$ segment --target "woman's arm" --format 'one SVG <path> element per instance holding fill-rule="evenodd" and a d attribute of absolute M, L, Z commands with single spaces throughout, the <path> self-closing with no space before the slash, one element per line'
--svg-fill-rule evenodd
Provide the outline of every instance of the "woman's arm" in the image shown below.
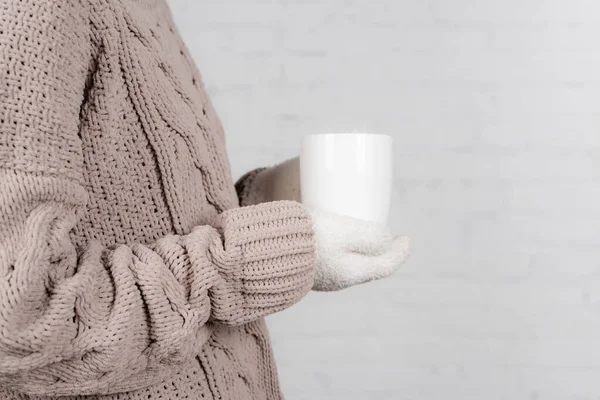
<path fill-rule="evenodd" d="M 297 157 L 276 165 L 269 168 L 259 168 L 251 171 L 239 178 L 236 184 L 236 189 L 241 205 L 254 205 L 274 201 L 288 200 L 301 202 L 300 177 L 299 158 Z"/>
<path fill-rule="evenodd" d="M 33 0 L 22 2 L 0 0 L 3 22 L 0 39 L 0 385 L 30 394 L 67 395 L 118 392 L 127 381 L 143 387 L 140 376 L 159 376 L 169 365 L 183 363 L 195 356 L 210 333 L 209 322 L 239 325 L 285 308 L 300 299 L 313 285 L 315 256 L 311 223 L 302 205 L 291 202 L 277 202 L 225 211 L 209 226 L 199 226 L 187 235 L 169 235 L 149 244 L 124 244 L 105 247 L 94 240 L 79 248 L 70 241 L 70 234 L 87 206 L 88 194 L 83 185 L 83 158 L 78 133 L 92 46 L 88 10 L 79 2 L 56 0 Z"/>
<path fill-rule="evenodd" d="M 236 190 L 239 200 L 240 206 L 256 205 L 265 202 L 266 195 L 263 188 L 257 188 L 256 182 L 258 177 L 269 168 L 258 168 L 248 172 L 238 179 L 235 185 Z"/>

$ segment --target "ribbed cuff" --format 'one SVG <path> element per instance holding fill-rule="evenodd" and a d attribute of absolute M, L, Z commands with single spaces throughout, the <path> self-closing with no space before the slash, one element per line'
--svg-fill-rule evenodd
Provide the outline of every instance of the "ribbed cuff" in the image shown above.
<path fill-rule="evenodd" d="M 229 323 L 235 324 L 248 322 L 287 308 L 301 299 L 313 287 L 316 261 L 316 253 L 311 219 L 303 205 L 290 201 L 278 201 L 229 210 L 221 214 L 221 227 L 223 231 L 225 252 L 232 257 L 229 267 L 223 265 L 223 273 L 233 279 L 232 283 L 240 295 L 241 304 L 237 305 L 235 312 L 230 307 L 225 314 L 233 318 Z"/>

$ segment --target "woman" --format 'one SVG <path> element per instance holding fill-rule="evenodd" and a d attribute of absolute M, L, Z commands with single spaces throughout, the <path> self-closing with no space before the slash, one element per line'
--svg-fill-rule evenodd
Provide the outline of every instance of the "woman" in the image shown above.
<path fill-rule="evenodd" d="M 311 289 L 335 290 L 389 275 L 404 260 L 408 247 L 405 238 L 394 239 L 373 225 L 325 213 L 310 215 L 299 202 L 275 201 L 257 193 L 256 189 L 277 183 L 276 170 L 258 170 L 248 174 L 234 187 L 230 174 L 221 126 L 202 85 L 201 78 L 176 31 L 165 0 L 0 0 L 0 398 L 5 399 L 38 399 L 53 396 L 104 399 L 281 399 L 272 353 L 263 317 L 294 304 Z"/>

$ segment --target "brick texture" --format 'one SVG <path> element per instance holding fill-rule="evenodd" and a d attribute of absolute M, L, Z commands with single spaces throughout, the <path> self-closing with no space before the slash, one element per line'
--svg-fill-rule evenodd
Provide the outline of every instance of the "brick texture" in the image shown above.
<path fill-rule="evenodd" d="M 323 131 L 368 130 L 394 135 L 396 156 L 394 197 L 391 224 L 395 231 L 412 235 L 416 252 L 408 265 L 393 278 L 336 294 L 312 294 L 299 305 L 270 319 L 283 388 L 288 400 L 437 399 L 476 400 L 600 400 L 600 227 L 600 52 L 596 41 L 600 34 L 600 4 L 595 0 L 454 0 L 361 0 L 254 1 L 232 0 L 201 2 L 171 0 L 173 11 L 224 122 L 233 171 L 237 177 L 252 167 L 271 164 L 296 155 L 302 135 Z"/>

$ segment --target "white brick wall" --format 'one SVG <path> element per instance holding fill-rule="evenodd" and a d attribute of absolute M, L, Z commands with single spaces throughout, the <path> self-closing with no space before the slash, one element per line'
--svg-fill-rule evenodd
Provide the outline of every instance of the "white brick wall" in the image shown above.
<path fill-rule="evenodd" d="M 253 167 L 271 164 L 295 155 L 303 134 L 332 130 L 365 129 L 395 135 L 395 188 L 391 224 L 396 231 L 411 234 L 416 250 L 409 264 L 393 278 L 336 294 L 311 294 L 302 303 L 269 319 L 282 381 L 288 400 L 321 399 L 600 400 L 600 115 L 600 3 L 596 0 L 277 0 L 229 0 L 209 1 L 171 0 L 181 30 L 200 67 L 225 126 L 234 175 L 238 176 Z"/>

